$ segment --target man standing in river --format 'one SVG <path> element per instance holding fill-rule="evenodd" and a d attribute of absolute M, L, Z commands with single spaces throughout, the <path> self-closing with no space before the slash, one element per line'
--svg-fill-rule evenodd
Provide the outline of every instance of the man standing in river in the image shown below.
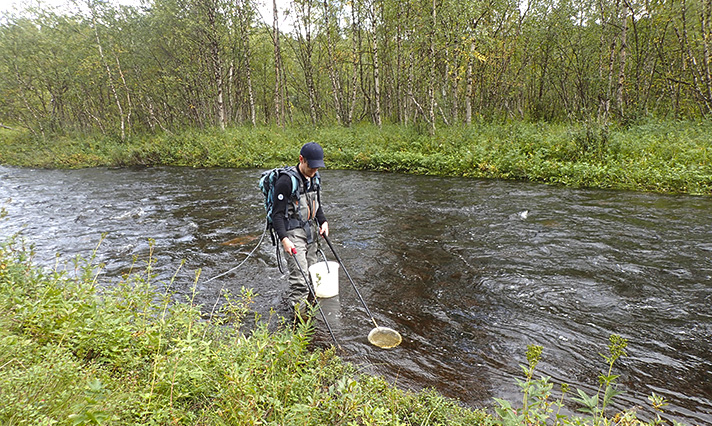
<path fill-rule="evenodd" d="M 299 164 L 280 176 L 275 183 L 274 204 L 272 215 L 272 224 L 288 260 L 289 278 L 289 304 L 297 311 L 303 312 L 309 294 L 309 290 L 299 267 L 308 275 L 308 267 L 317 262 L 317 242 L 319 235 L 328 235 L 328 224 L 320 202 L 320 178 L 317 170 L 324 166 L 324 156 L 322 147 L 317 142 L 309 142 L 300 149 Z M 292 196 L 292 177 L 295 177 L 298 184 L 296 194 Z M 296 247 L 296 255 L 291 254 Z"/>

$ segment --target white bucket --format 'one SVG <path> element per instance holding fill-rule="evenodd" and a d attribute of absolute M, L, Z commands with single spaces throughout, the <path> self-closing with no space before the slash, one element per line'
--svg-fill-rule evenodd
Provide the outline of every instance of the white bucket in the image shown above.
<path fill-rule="evenodd" d="M 337 262 L 329 261 L 316 263 L 309 267 L 309 272 L 311 277 L 312 283 L 314 283 L 316 296 L 320 298 L 328 298 L 336 296 L 339 292 L 338 277 L 339 263 Z M 327 269 L 327 263 L 328 265 L 328 272 Z"/>

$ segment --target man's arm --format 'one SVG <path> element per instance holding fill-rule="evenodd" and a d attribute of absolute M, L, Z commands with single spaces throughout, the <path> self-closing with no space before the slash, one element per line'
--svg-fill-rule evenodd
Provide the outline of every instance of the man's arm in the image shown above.
<path fill-rule="evenodd" d="M 291 178 L 288 174 L 283 174 L 276 180 L 274 191 L 274 201 L 272 213 L 272 220 L 274 229 L 280 241 L 287 237 L 287 225 L 286 214 L 290 200 L 291 190 Z"/>

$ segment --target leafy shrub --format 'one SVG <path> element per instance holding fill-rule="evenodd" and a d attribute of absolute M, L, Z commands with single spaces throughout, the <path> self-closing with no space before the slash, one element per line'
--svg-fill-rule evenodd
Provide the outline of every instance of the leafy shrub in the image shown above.
<path fill-rule="evenodd" d="M 553 399 L 553 384 L 550 377 L 544 376 L 537 380 L 534 379 L 534 373 L 542 355 L 543 347 L 536 345 L 529 345 L 526 353 L 527 365 L 521 365 L 525 378 L 517 382 L 523 394 L 522 406 L 517 408 L 507 400 L 494 398 L 498 405 L 495 409 L 497 416 L 496 423 L 506 426 L 555 425 L 589 425 L 594 426 L 616 424 L 643 426 L 653 426 L 665 423 L 661 415 L 666 404 L 665 399 L 653 393 L 649 399 L 656 414 L 655 419 L 645 422 L 637 418 L 635 410 L 631 410 L 615 413 L 608 418 L 607 412 L 613 400 L 624 392 L 619 390 L 616 382 L 620 375 L 613 374 L 613 367 L 616 361 L 626 355 L 627 340 L 618 335 L 609 336 L 608 355 L 601 354 L 607 364 L 607 372 L 599 374 L 599 386 L 597 392 L 591 395 L 580 389 L 576 390 L 577 396 L 571 397 L 572 401 L 578 405 L 578 411 L 585 414 L 581 417 L 562 413 L 570 386 L 565 383 L 561 384 L 560 395 L 557 399 Z M 680 422 L 672 421 L 673 425 L 680 426 Z"/>
<path fill-rule="evenodd" d="M 295 163 L 301 144 L 314 140 L 324 145 L 327 165 L 332 169 L 376 170 L 435 175 L 528 180 L 577 186 L 701 194 L 712 194 L 712 125 L 708 122 L 651 121 L 625 127 L 599 124 L 593 121 L 575 124 L 515 122 L 494 122 L 441 128 L 433 135 L 411 126 L 388 125 L 381 127 L 363 124 L 352 127 L 234 127 L 226 129 L 184 130 L 172 133 L 134 135 L 124 142 L 108 137 L 95 137 L 79 134 L 72 137 L 66 135 L 50 140 L 34 139 L 29 135 L 14 131 L 0 143 L 0 162 L 15 165 L 49 167 L 127 166 L 136 164 L 205 167 L 236 167 L 267 168 Z"/>

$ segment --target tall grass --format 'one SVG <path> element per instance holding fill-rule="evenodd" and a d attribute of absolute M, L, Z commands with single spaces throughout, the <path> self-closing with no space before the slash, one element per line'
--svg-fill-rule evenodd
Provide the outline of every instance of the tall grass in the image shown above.
<path fill-rule="evenodd" d="M 432 136 L 415 127 L 359 125 L 351 128 L 337 127 L 320 128 L 302 127 L 283 128 L 272 127 L 189 130 L 180 133 L 134 136 L 126 142 L 99 136 L 62 137 L 41 141 L 26 134 L 4 130 L 0 134 L 0 163 L 36 167 L 65 167 L 159 165 L 202 167 L 266 167 L 295 163 L 300 146 L 307 141 L 318 141 L 325 147 L 327 166 L 331 168 L 371 170 L 449 176 L 526 180 L 571 186 L 695 194 L 712 194 L 712 122 L 661 122 L 657 121 L 624 127 L 592 123 L 566 124 L 514 122 L 508 123 L 480 123 L 467 127 L 451 127 L 440 129 Z"/>

